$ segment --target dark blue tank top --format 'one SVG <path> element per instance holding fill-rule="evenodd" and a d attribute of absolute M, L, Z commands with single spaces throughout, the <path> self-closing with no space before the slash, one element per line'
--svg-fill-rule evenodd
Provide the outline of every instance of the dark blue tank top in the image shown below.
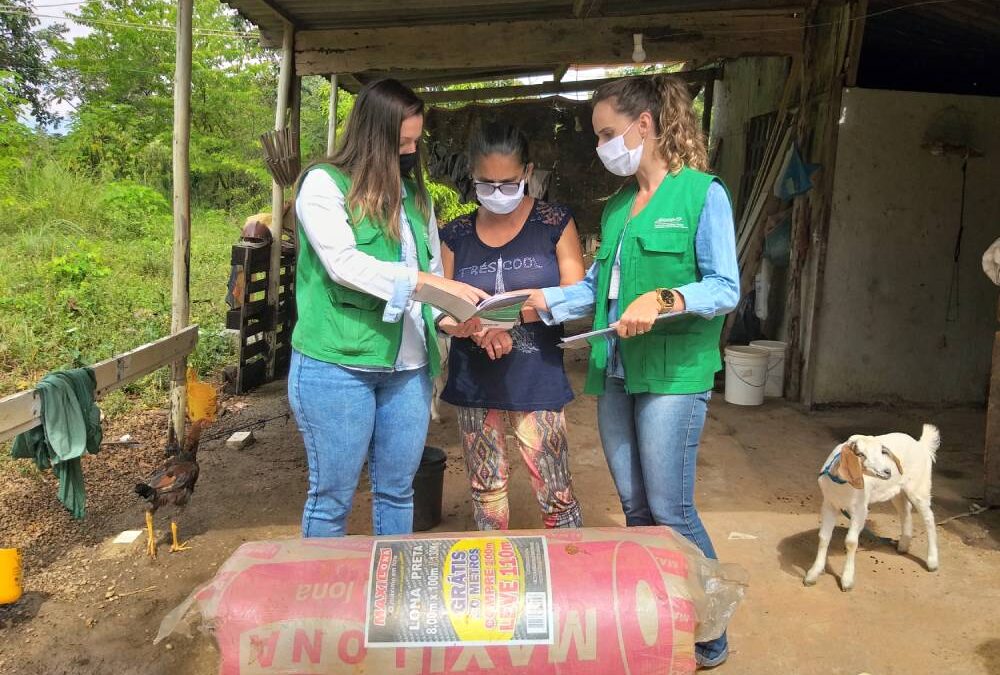
<path fill-rule="evenodd" d="M 560 410 L 574 397 L 563 366 L 563 352 L 557 346 L 563 334 L 562 326 L 548 326 L 539 321 L 512 328 L 513 350 L 495 362 L 470 339 L 452 339 L 448 364 L 448 381 L 441 398 L 452 405 L 520 411 Z M 476 233 L 476 213 L 461 216 L 447 224 L 441 231 L 441 239 L 454 254 L 454 278 L 490 293 L 557 286 L 561 283 L 555 248 L 573 214 L 567 207 L 536 200 L 522 230 L 509 242 L 501 247 L 486 246 Z"/>

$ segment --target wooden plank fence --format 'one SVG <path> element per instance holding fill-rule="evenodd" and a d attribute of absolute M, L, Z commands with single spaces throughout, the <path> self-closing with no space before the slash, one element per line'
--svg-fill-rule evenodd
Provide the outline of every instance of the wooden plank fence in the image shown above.
<path fill-rule="evenodd" d="M 198 325 L 192 325 L 176 333 L 93 365 L 96 382 L 95 396 L 100 397 L 115 389 L 119 388 L 174 362 L 190 354 L 195 348 L 198 338 Z M 41 424 L 41 398 L 36 388 L 14 394 L 0 399 L 0 443 Z"/>

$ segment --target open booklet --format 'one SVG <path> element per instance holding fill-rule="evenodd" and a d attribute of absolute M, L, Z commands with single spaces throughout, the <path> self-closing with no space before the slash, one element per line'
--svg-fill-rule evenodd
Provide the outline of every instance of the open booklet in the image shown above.
<path fill-rule="evenodd" d="M 529 291 L 514 291 L 497 294 L 481 302 L 477 305 L 429 284 L 425 284 L 414 295 L 415 300 L 432 305 L 449 315 L 459 322 L 463 322 L 475 317 L 479 318 L 483 328 L 497 328 L 508 330 L 518 324 L 523 306 L 530 296 Z"/>
<path fill-rule="evenodd" d="M 610 324 L 608 328 L 586 332 L 562 338 L 561 342 L 558 346 L 563 349 L 581 349 L 590 346 L 592 339 L 611 336 L 615 336 L 617 332 L 617 322 Z M 693 313 L 684 311 L 660 314 L 657 318 L 656 323 L 675 319 L 680 317 L 693 315 Z"/>

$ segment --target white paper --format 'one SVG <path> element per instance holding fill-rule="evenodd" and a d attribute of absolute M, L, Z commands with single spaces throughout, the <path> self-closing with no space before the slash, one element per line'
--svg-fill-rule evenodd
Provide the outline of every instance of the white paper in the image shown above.
<path fill-rule="evenodd" d="M 131 544 L 137 540 L 143 533 L 143 530 L 127 530 L 122 532 L 114 539 L 112 543 L 117 544 Z"/>
<path fill-rule="evenodd" d="M 559 347 L 566 350 L 575 349 L 581 349 L 590 345 L 590 338 L 610 336 L 616 334 L 618 322 L 615 322 L 607 328 L 578 334 L 562 338 Z M 689 315 L 692 313 L 688 312 L 674 312 L 659 315 L 656 320 L 657 323 L 666 320 Z"/>
<path fill-rule="evenodd" d="M 497 294 L 486 299 L 475 305 L 461 298 L 429 284 L 424 284 L 413 296 L 414 300 L 432 305 L 451 316 L 460 323 L 470 319 L 481 314 L 513 307 L 517 307 L 517 317 L 510 321 L 483 319 L 483 327 L 500 327 L 506 329 L 512 328 L 519 320 L 520 308 L 531 295 L 526 291 L 514 291 Z"/>

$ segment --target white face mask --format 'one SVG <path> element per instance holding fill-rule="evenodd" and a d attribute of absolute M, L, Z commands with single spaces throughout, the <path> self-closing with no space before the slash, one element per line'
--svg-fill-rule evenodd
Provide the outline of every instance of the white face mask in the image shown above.
<path fill-rule="evenodd" d="M 484 208 L 493 213 L 499 215 L 505 215 L 514 211 L 524 198 L 525 188 L 525 181 L 523 178 L 519 183 L 518 191 L 513 195 L 503 195 L 499 189 L 494 190 L 492 195 L 485 197 L 477 195 L 478 201 Z"/>
<path fill-rule="evenodd" d="M 626 146 L 624 137 L 634 124 L 634 121 L 622 133 L 603 145 L 597 147 L 597 154 L 608 171 L 616 175 L 624 177 L 633 175 L 637 172 L 641 159 L 644 145 L 642 141 L 636 148 L 630 149 Z"/>

